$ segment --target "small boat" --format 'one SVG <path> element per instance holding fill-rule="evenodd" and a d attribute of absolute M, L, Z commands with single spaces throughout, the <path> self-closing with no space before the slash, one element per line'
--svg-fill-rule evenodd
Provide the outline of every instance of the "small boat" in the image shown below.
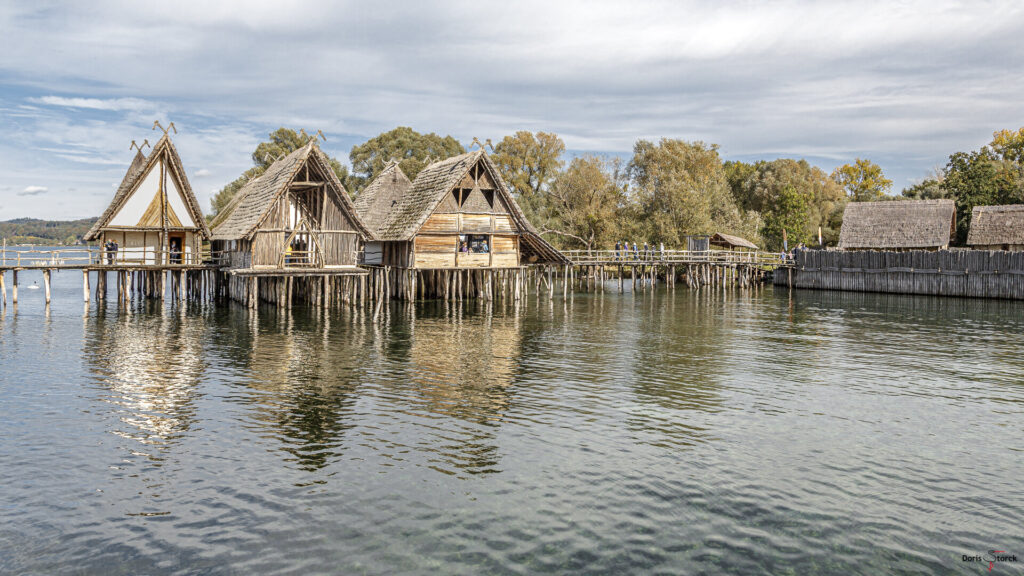
<path fill-rule="evenodd" d="M 34 282 L 33 285 L 29 286 L 26 287 L 26 288 L 31 290 L 35 290 L 40 288 L 37 283 L 38 282 Z"/>

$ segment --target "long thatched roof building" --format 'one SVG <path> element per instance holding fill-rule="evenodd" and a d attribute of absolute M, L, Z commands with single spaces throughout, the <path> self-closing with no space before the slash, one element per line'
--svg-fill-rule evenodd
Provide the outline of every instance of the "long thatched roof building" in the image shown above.
<path fill-rule="evenodd" d="M 870 249 L 885 250 L 944 249 L 948 247 L 955 228 L 955 204 L 951 199 L 935 200 L 884 201 L 872 202 L 850 202 L 845 209 L 838 248 L 848 250 L 866 250 Z"/>
<path fill-rule="evenodd" d="M 970 228 L 967 241 L 968 245 L 978 249 L 1024 251 L 1024 205 L 1001 205 L 999 206 L 977 206 L 973 208 Z"/>

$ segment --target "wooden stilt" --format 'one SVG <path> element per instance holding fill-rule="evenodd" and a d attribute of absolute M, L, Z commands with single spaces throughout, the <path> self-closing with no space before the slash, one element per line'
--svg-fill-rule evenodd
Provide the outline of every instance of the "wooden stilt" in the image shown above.
<path fill-rule="evenodd" d="M 51 270 L 45 269 L 43 272 L 44 285 L 45 293 L 45 303 L 49 305 L 51 301 L 51 297 L 50 280 Z"/>
<path fill-rule="evenodd" d="M 18 270 L 12 270 L 12 303 L 16 305 L 18 302 Z"/>
<path fill-rule="evenodd" d="M 83 269 L 83 298 L 84 302 L 89 302 L 90 298 L 89 275 L 88 269 Z M 0 280 L 0 286 L 2 286 L 2 280 Z M 6 300 L 6 297 L 3 299 Z"/>

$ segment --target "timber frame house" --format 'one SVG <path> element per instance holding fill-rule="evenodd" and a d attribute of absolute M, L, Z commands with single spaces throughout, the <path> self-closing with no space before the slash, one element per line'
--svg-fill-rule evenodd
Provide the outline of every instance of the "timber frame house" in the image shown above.
<path fill-rule="evenodd" d="M 363 272 L 356 266 L 360 245 L 373 236 L 359 217 L 346 191 L 334 172 L 326 155 L 312 142 L 274 162 L 262 175 L 249 181 L 213 221 L 212 250 L 232 274 L 269 276 L 278 275 L 333 275 Z"/>
<path fill-rule="evenodd" d="M 364 264 L 416 270 L 496 269 L 513 269 L 532 264 L 568 264 L 569 260 L 543 238 L 527 219 L 513 197 L 494 164 L 482 149 L 434 163 L 424 168 L 411 183 L 395 162 L 389 164 L 359 196 L 355 204 L 377 239 L 367 242 Z"/>
<path fill-rule="evenodd" d="M 185 266 L 202 264 L 202 243 L 210 237 L 210 231 L 190 185 L 180 158 L 168 135 L 164 134 L 152 149 L 148 157 L 138 150 L 110 205 L 84 237 L 85 241 L 116 242 L 118 246 L 116 251 L 105 252 L 102 263 L 123 266 Z"/>

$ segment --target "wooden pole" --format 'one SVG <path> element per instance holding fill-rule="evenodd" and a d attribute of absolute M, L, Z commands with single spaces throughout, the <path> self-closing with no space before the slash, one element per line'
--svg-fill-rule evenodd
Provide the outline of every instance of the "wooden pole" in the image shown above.
<path fill-rule="evenodd" d="M 83 269 L 83 299 L 85 303 L 89 302 L 90 298 L 89 275 L 88 269 Z M 2 280 L 0 280 L 0 285 L 2 285 Z"/>
<path fill-rule="evenodd" d="M 12 303 L 16 305 L 18 302 L 18 270 L 12 270 Z"/>
<path fill-rule="evenodd" d="M 6 308 L 7 302 L 7 293 L 6 289 L 5 280 L 6 271 L 0 269 L 0 292 L 2 292 L 2 306 Z"/>
<path fill-rule="evenodd" d="M 45 295 L 45 300 L 46 304 L 50 304 L 51 300 L 50 277 L 51 272 L 49 269 L 45 269 L 43 272 Z"/>

